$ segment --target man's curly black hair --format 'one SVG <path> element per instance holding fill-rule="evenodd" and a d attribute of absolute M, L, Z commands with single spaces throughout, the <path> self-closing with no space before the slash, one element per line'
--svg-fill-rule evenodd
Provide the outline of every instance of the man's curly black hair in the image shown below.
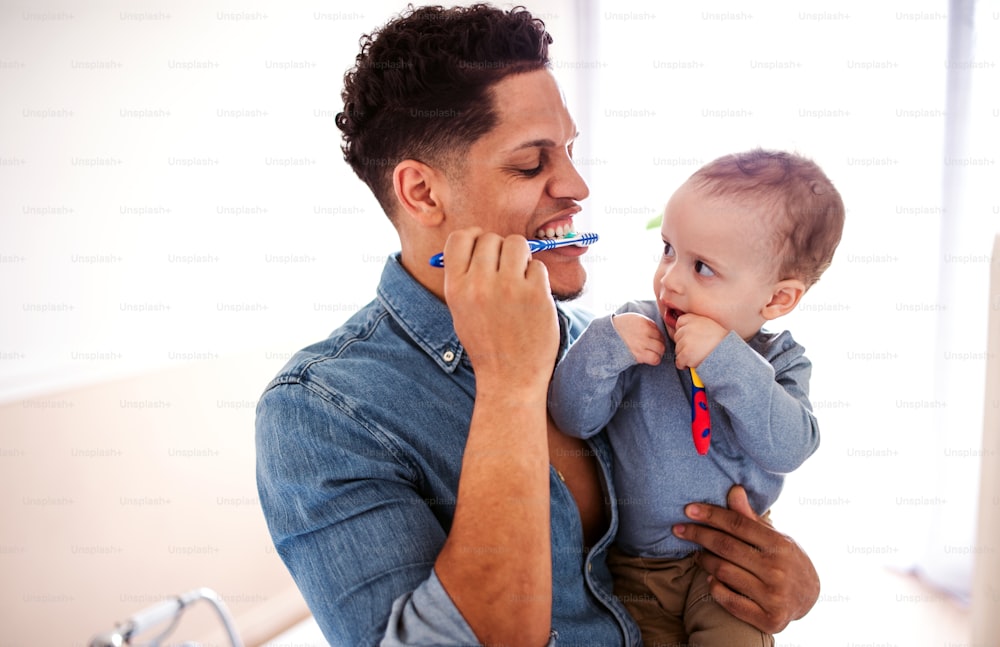
<path fill-rule="evenodd" d="M 392 175 L 395 165 L 407 158 L 438 165 L 447 163 L 454 153 L 470 145 L 494 127 L 497 119 L 491 87 L 507 76 L 549 67 L 548 46 L 553 41 L 542 22 L 520 6 L 507 11 L 483 4 L 466 7 L 409 7 L 405 12 L 379 29 L 362 37 L 355 66 L 344 75 L 343 108 L 335 120 L 342 133 L 344 158 L 372 191 L 386 213 L 392 219 L 395 209 Z"/>

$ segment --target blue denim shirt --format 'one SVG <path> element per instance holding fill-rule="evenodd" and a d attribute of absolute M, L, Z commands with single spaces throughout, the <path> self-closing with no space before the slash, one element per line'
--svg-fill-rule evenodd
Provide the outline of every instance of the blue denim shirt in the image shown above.
<path fill-rule="evenodd" d="M 257 479 L 261 503 L 273 541 L 328 641 L 334 645 L 476 645 L 476 638 L 435 575 L 433 565 L 449 531 L 454 514 L 461 463 L 475 398 L 475 376 L 454 330 L 448 307 L 406 273 L 395 255 L 388 259 L 374 301 L 360 310 L 327 339 L 297 352 L 264 392 L 257 407 Z M 588 552 L 583 552 L 581 523 L 575 501 L 553 468 L 550 473 L 553 592 L 552 645 L 607 646 L 641 644 L 637 627 L 614 595 L 605 557 L 618 523 L 607 439 L 601 434 L 588 441 L 600 464 L 612 514 L 607 534 Z M 563 351 L 585 326 L 586 319 L 569 308 L 559 306 Z"/>

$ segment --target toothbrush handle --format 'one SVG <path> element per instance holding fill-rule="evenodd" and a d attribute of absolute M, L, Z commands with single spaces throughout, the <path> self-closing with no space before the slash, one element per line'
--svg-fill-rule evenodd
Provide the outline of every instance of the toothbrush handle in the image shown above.
<path fill-rule="evenodd" d="M 598 240 L 598 235 L 594 233 L 583 233 L 570 238 L 552 239 L 531 239 L 527 240 L 530 253 L 534 253 L 568 245 L 589 246 Z M 444 268 L 444 255 L 442 251 L 429 259 L 429 264 L 434 267 L 440 268 Z"/>
<path fill-rule="evenodd" d="M 709 449 L 711 438 L 711 427 L 706 392 L 703 383 L 694 368 L 690 368 L 692 383 L 692 397 L 691 401 L 692 413 L 692 439 L 699 455 L 706 455 Z"/>

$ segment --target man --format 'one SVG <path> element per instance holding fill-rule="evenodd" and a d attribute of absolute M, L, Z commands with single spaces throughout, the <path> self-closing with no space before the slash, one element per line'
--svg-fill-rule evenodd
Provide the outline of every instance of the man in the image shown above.
<path fill-rule="evenodd" d="M 572 149 L 577 132 L 548 67 L 549 34 L 528 12 L 479 7 L 414 9 L 365 39 L 355 67 L 345 76 L 344 112 L 338 115 L 346 159 L 372 190 L 399 233 L 402 253 L 389 257 L 375 299 L 327 339 L 297 353 L 264 392 L 257 411 L 258 479 L 261 500 L 275 544 L 331 644 L 637 645 L 639 631 L 612 592 L 605 557 L 616 531 L 617 513 L 606 438 L 582 441 L 564 435 L 550 422 L 545 407 L 548 382 L 557 357 L 587 324 L 580 314 L 552 300 L 570 299 L 583 289 L 582 248 L 562 248 L 530 256 L 525 238 L 569 230 L 589 190 L 573 166 Z M 713 593 L 732 613 L 771 632 L 806 613 L 818 597 L 818 581 L 810 561 L 794 543 L 755 518 L 737 489 L 729 501 L 737 511 L 702 505 L 688 508 L 703 525 L 685 524 L 674 531 L 708 549 L 702 563 L 716 577 Z M 430 267 L 428 258 L 444 250 L 445 269 Z"/>

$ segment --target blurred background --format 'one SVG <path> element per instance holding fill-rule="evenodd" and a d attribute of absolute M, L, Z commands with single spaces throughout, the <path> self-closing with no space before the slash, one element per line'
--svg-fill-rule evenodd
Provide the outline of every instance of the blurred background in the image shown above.
<path fill-rule="evenodd" d="M 0 3 L 0 518 L 0 608 L 8 634 L 0 644 L 79 644 L 144 606 L 193 587 L 214 586 L 235 614 L 249 644 L 293 644 L 277 634 L 308 616 L 265 533 L 253 477 L 253 409 L 266 383 L 294 351 L 325 336 L 372 297 L 386 256 L 399 242 L 373 197 L 342 160 L 335 123 L 343 74 L 357 54 L 358 38 L 403 9 L 403 3 L 125 1 Z M 810 552 L 820 572 L 824 591 L 814 612 L 778 636 L 778 645 L 967 645 L 975 559 L 998 550 L 976 539 L 984 412 L 1000 409 L 1000 394 L 985 392 L 988 279 L 1000 213 L 996 160 L 1000 143 L 1000 5 L 996 2 L 738 2 L 676 3 L 539 0 L 528 6 L 554 34 L 553 67 L 580 130 L 575 161 L 592 189 L 577 226 L 602 235 L 584 258 L 590 278 L 582 304 L 604 315 L 626 300 L 651 298 L 651 277 L 662 247 L 657 230 L 646 229 L 676 187 L 698 167 L 722 154 L 759 146 L 794 150 L 818 162 L 841 191 L 848 209 L 845 235 L 831 268 L 794 313 L 772 326 L 791 329 L 814 363 L 812 396 L 823 434 L 821 449 L 789 479 L 772 519 Z M 191 625 L 211 641 L 212 617 Z"/>

